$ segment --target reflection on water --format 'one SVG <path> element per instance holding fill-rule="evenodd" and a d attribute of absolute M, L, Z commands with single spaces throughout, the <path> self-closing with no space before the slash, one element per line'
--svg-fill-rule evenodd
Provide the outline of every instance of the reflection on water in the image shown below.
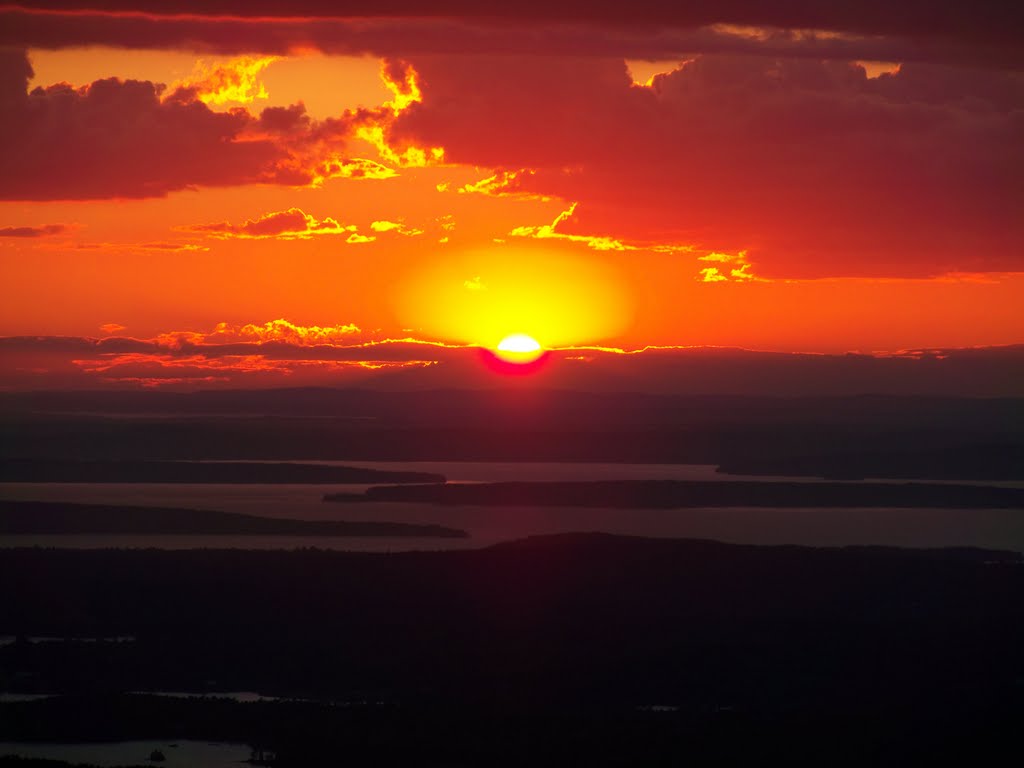
<path fill-rule="evenodd" d="M 65 761 L 106 767 L 146 765 L 153 751 L 160 751 L 166 759 L 158 765 L 185 768 L 238 768 L 239 763 L 250 758 L 250 750 L 246 745 L 192 741 L 165 742 L 161 741 L 126 741 L 101 743 L 36 743 L 0 742 L 0 756 L 14 756 Z"/>
<path fill-rule="evenodd" d="M 35 701 L 51 698 L 55 695 L 49 694 L 25 694 L 0 692 L 0 704 L 7 703 L 17 703 Z M 3 754 L 1 750 L 0 754 Z"/>

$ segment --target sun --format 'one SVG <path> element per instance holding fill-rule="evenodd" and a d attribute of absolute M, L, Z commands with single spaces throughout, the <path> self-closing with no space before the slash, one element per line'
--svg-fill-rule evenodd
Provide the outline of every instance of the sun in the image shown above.
<path fill-rule="evenodd" d="M 505 337 L 500 341 L 495 350 L 496 356 L 505 361 L 511 363 L 522 364 L 534 362 L 544 354 L 543 349 L 538 341 L 529 335 L 522 333 L 515 333 Z"/>

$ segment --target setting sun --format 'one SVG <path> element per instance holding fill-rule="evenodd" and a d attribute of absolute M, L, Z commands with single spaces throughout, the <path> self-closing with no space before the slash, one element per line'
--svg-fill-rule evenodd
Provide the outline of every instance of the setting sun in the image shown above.
<path fill-rule="evenodd" d="M 516 333 L 505 337 L 497 346 L 496 352 L 499 357 L 507 362 L 520 363 L 532 362 L 542 355 L 543 351 L 539 342 L 530 336 L 522 333 Z"/>

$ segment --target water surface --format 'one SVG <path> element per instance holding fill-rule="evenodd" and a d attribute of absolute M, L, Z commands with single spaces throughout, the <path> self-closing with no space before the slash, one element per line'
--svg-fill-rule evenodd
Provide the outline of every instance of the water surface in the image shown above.
<path fill-rule="evenodd" d="M 917 547 L 972 546 L 1024 551 L 1024 510 L 878 509 L 840 509 L 706 508 L 665 510 L 510 507 L 451 507 L 405 503 L 343 504 L 322 502 L 323 494 L 339 492 L 360 493 L 367 485 L 153 484 L 124 484 L 0 483 L 0 499 L 9 499 L 195 508 L 292 519 L 370 521 L 442 525 L 467 530 L 469 539 L 204 535 L 0 536 L 0 546 L 111 547 L 291 549 L 306 547 L 359 551 L 432 550 L 474 548 L 531 535 L 591 531 L 640 536 L 704 538 L 744 544 L 793 544 L 814 546 L 877 545 Z M 629 480 L 656 479 L 728 481 L 742 479 L 790 481 L 795 478 L 748 478 L 717 473 L 715 465 L 455 462 L 325 462 L 372 468 L 437 472 L 456 482 Z M 819 482 L 812 478 L 796 478 L 803 482 Z"/>
<path fill-rule="evenodd" d="M 174 768 L 239 768 L 250 756 L 251 752 L 248 746 L 240 744 L 216 743 L 197 741 L 135 741 L 88 743 L 50 743 L 0 742 L 0 756 L 17 756 L 80 763 L 113 768 L 119 766 L 159 765 Z M 155 750 L 161 751 L 167 760 L 159 763 L 149 763 L 149 756 Z"/>

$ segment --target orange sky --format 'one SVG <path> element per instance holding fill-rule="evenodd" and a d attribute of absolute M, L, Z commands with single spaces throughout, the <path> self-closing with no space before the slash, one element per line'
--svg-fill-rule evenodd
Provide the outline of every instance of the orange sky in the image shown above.
<path fill-rule="evenodd" d="M 2 62 L 6 98 L 25 113 L 26 132 L 4 135 L 6 180 L 0 183 L 1 336 L 154 337 L 285 319 L 296 326 L 356 326 L 353 342 L 403 338 L 493 346 L 509 333 L 528 333 L 545 346 L 729 346 L 789 352 L 871 352 L 1014 344 L 1024 341 L 1021 154 L 1020 125 L 1002 117 L 1024 102 L 1020 73 L 897 62 L 858 64 L 872 59 L 736 57 L 707 50 L 673 56 L 476 54 L 344 55 L 296 45 L 290 50 L 210 51 L 163 44 L 149 48 L 25 46 L 32 75 L 24 96 L 24 59 L 13 53 Z M 947 126 L 949 110 L 964 112 Z"/>

